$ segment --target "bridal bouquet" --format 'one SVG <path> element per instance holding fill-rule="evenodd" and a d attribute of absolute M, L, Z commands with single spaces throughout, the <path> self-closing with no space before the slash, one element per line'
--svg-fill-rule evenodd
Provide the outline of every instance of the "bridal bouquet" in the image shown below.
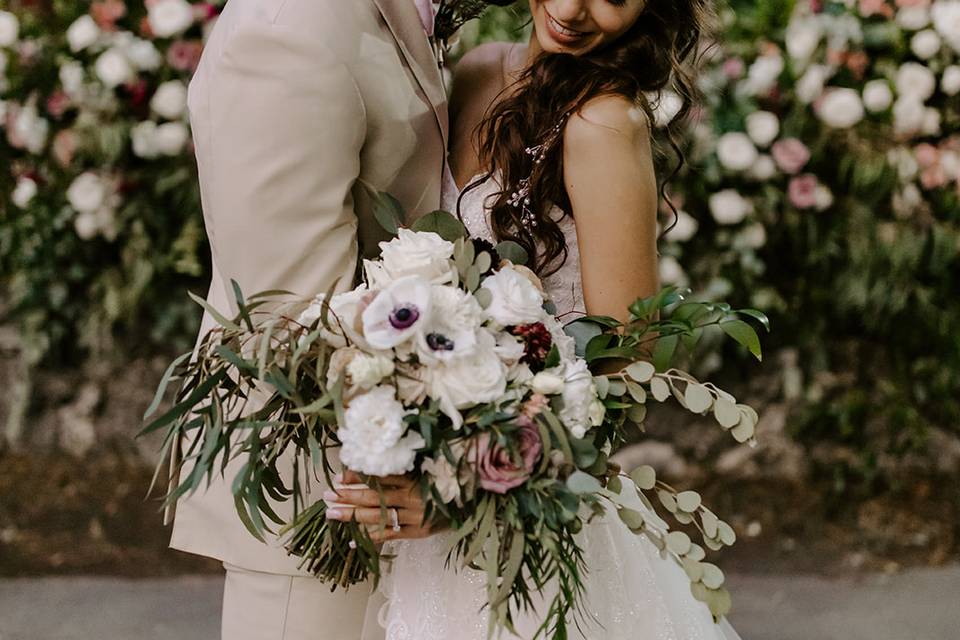
<path fill-rule="evenodd" d="M 524 251 L 515 243 L 492 244 L 467 237 L 462 224 L 439 211 L 420 219 L 411 229 L 399 228 L 390 211 L 396 203 L 383 194 L 378 217 L 397 237 L 381 245 L 382 257 L 364 264 L 365 282 L 349 292 L 319 295 L 308 304 L 278 301 L 285 293 L 264 292 L 246 299 L 235 286 L 239 313 L 232 320 L 207 307 L 221 325 L 204 337 L 196 357 L 180 356 L 163 379 L 157 400 L 175 374 L 184 380 L 177 404 L 144 430 L 166 429 L 168 440 L 179 432 L 191 443 L 183 461 L 194 467 L 166 498 L 173 501 L 222 468 L 215 460 L 244 456 L 245 464 L 233 482 L 238 513 L 253 535 L 262 537 L 275 522 L 289 549 L 317 577 L 342 588 L 380 574 L 381 551 L 361 524 L 325 519 L 326 502 L 302 505 L 302 471 L 333 476 L 332 454 L 376 489 L 384 475 L 414 473 L 426 504 L 425 519 L 451 527 L 448 561 L 486 571 L 491 630 L 511 627 L 514 613 L 528 607 L 552 579 L 558 587 L 539 633 L 566 638 L 567 613 L 579 613 L 586 567 L 576 533 L 588 522 L 611 508 L 634 533 L 644 535 L 688 572 L 694 594 L 719 618 L 731 607 L 720 569 L 704 560 L 705 551 L 734 543 L 735 533 L 690 491 L 677 492 L 645 465 L 627 476 L 609 457 L 625 440 L 628 424 L 643 425 L 649 403 L 672 397 L 695 414 L 709 413 L 740 442 L 752 441 L 757 414 L 722 390 L 668 366 L 678 348 L 690 347 L 706 328 L 715 324 L 759 355 L 757 333 L 739 316 L 767 319 L 755 311 L 734 311 L 724 305 L 684 301 L 682 292 L 671 288 L 631 306 L 629 323 L 598 317 L 581 319 L 566 327 L 554 316 L 539 279 L 526 267 Z M 276 462 L 290 449 L 295 453 L 292 487 L 284 484 Z M 293 498 L 295 519 L 284 523 L 269 503 Z M 655 503 L 678 523 L 698 532 L 699 543 L 658 516 Z"/>

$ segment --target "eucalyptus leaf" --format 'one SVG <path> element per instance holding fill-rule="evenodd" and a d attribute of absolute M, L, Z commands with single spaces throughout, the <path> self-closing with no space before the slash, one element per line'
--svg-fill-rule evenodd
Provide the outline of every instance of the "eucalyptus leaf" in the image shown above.
<path fill-rule="evenodd" d="M 688 535 L 681 531 L 671 531 L 666 536 L 666 540 L 667 548 L 673 553 L 679 556 L 684 556 L 691 549 L 691 541 Z"/>
<path fill-rule="evenodd" d="M 631 364 L 626 368 L 626 372 L 634 381 L 641 383 L 645 383 L 649 382 L 656 372 L 656 369 L 652 363 L 645 361 L 639 361 Z"/>
<path fill-rule="evenodd" d="M 629 529 L 636 532 L 644 529 L 646 525 L 644 517 L 640 512 L 627 508 L 622 508 L 617 510 L 620 518 Z"/>
<path fill-rule="evenodd" d="M 411 227 L 414 231 L 421 232 L 430 232 L 435 233 L 445 240 L 453 242 L 468 235 L 464 226 L 458 219 L 448 212 L 442 211 L 434 211 L 423 216 L 417 219 Z"/>
<path fill-rule="evenodd" d="M 702 582 L 710 589 L 718 589 L 724 584 L 724 573 L 714 564 L 704 562 L 706 563 L 702 563 L 703 573 Z"/>
<path fill-rule="evenodd" d="M 650 389 L 653 396 L 658 402 L 663 402 L 670 397 L 671 393 L 670 387 L 665 380 L 659 377 L 656 377 L 650 380 Z"/>
<path fill-rule="evenodd" d="M 728 429 L 737 425 L 741 419 L 741 414 L 735 403 L 723 397 L 719 397 L 714 402 L 714 416 L 717 421 L 723 428 Z"/>
<path fill-rule="evenodd" d="M 511 241 L 502 241 L 496 247 L 497 253 L 502 260 L 506 260 L 518 265 L 526 265 L 529 259 L 528 253 L 522 246 L 515 242 Z"/>
<path fill-rule="evenodd" d="M 704 385 L 696 383 L 689 383 L 684 394 L 684 399 L 688 409 L 695 413 L 702 414 L 709 410 L 714 402 L 713 397 Z"/>
<path fill-rule="evenodd" d="M 598 479 L 589 474 L 579 470 L 572 473 L 567 480 L 566 485 L 574 494 L 581 495 L 598 493 L 603 488 Z"/>
<path fill-rule="evenodd" d="M 685 491 L 678 494 L 676 498 L 678 507 L 682 510 L 688 513 L 693 513 L 699 508 L 702 502 L 701 496 L 696 491 Z"/>
<path fill-rule="evenodd" d="M 639 488 L 645 491 L 652 490 L 656 485 L 656 471 L 652 466 L 646 465 L 635 468 L 630 474 L 630 477 Z"/>

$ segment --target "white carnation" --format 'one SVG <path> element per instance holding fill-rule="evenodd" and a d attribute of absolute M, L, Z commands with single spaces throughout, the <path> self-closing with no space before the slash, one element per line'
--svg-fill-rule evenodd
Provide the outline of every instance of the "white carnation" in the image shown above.
<path fill-rule="evenodd" d="M 123 53 L 117 49 L 111 48 L 104 52 L 97 58 L 94 68 L 97 75 L 106 87 L 110 88 L 114 88 L 132 79 L 135 73 L 134 69 Z"/>
<path fill-rule="evenodd" d="M 492 301 L 485 310 L 486 316 L 502 327 L 534 323 L 542 320 L 545 314 L 543 310 L 544 295 L 529 279 L 515 269 L 507 266 L 483 280 L 482 288 L 490 292 Z"/>
<path fill-rule="evenodd" d="M 932 71 L 925 65 L 914 62 L 906 62 L 899 67 L 896 77 L 895 83 L 898 95 L 923 102 L 932 96 L 936 87 L 936 78 Z"/>
<path fill-rule="evenodd" d="M 73 53 L 77 53 L 95 44 L 101 35 L 100 29 L 90 14 L 85 14 L 77 19 L 71 24 L 66 33 L 67 41 L 70 48 Z"/>
<path fill-rule="evenodd" d="M 160 116 L 169 120 L 175 120 L 181 117 L 186 109 L 187 101 L 187 89 L 184 83 L 179 80 L 170 80 L 159 85 L 150 102 L 151 109 Z"/>
<path fill-rule="evenodd" d="M 363 389 L 371 389 L 379 384 L 384 378 L 393 374 L 394 370 L 394 361 L 381 355 L 360 353 L 351 359 L 346 369 L 352 384 Z"/>
<path fill-rule="evenodd" d="M 746 125 L 747 133 L 754 142 L 761 147 L 765 147 L 772 143 L 779 133 L 780 129 L 780 122 L 778 117 L 774 114 L 768 111 L 757 111 L 748 115 L 746 119 Z"/>
<path fill-rule="evenodd" d="M 19 36 L 19 20 L 15 15 L 9 12 L 0 10 L 0 47 L 11 47 L 17 43 Z"/>
<path fill-rule="evenodd" d="M 179 155 L 183 150 L 189 138 L 189 133 L 187 127 L 181 122 L 167 122 L 157 126 L 155 138 L 155 142 L 157 150 L 161 155 L 174 156 Z"/>
<path fill-rule="evenodd" d="M 751 167 L 758 155 L 758 150 L 746 133 L 738 132 L 728 132 L 721 136 L 717 144 L 717 156 L 722 166 L 731 171 L 743 171 Z"/>
<path fill-rule="evenodd" d="M 26 177 L 20 177 L 17 182 L 15 187 L 11 195 L 11 200 L 18 208 L 25 209 L 37 194 L 38 190 L 36 182 L 30 178 Z"/>
<path fill-rule="evenodd" d="M 862 94 L 863 102 L 867 110 L 874 113 L 882 112 L 888 109 L 893 101 L 893 93 L 889 85 L 886 80 L 878 79 L 867 82 L 864 87 Z"/>
<path fill-rule="evenodd" d="M 944 94 L 952 97 L 960 93 L 960 66 L 952 65 L 945 68 L 942 74 L 940 82 L 940 87 Z"/>
<path fill-rule="evenodd" d="M 926 29 L 915 34 L 910 41 L 910 49 L 919 59 L 928 60 L 934 57 L 939 51 L 941 47 L 941 38 L 933 29 Z"/>
<path fill-rule="evenodd" d="M 753 204 L 734 189 L 725 189 L 711 195 L 709 199 L 709 208 L 712 215 L 719 224 L 726 225 L 740 224 L 753 210 Z"/>
<path fill-rule="evenodd" d="M 831 68 L 824 65 L 815 64 L 810 66 L 796 83 L 795 90 L 798 99 L 805 104 L 810 104 L 819 98 L 822 93 L 827 81 L 832 76 L 833 72 Z"/>
<path fill-rule="evenodd" d="M 939 34 L 948 42 L 955 52 L 960 53 L 960 0 L 938 0 L 931 6 L 931 16 L 934 27 Z"/>
<path fill-rule="evenodd" d="M 407 473 L 413 469 L 416 450 L 424 446 L 423 438 L 416 431 L 404 436 L 406 429 L 404 418 L 408 413 L 395 396 L 395 390 L 389 387 L 379 387 L 352 399 L 344 413 L 344 425 L 338 430 L 337 435 L 342 444 L 339 460 L 348 468 L 358 472 L 381 477 L 388 475 Z"/>
<path fill-rule="evenodd" d="M 106 204 L 108 196 L 108 186 L 97 174 L 90 172 L 84 172 L 74 179 L 66 193 L 68 202 L 77 212 L 93 214 Z"/>
<path fill-rule="evenodd" d="M 906 30 L 917 31 L 929 25 L 930 21 L 930 12 L 927 6 L 910 6 L 899 9 L 895 18 L 898 25 Z"/>
<path fill-rule="evenodd" d="M 693 238 L 697 231 L 699 225 L 696 219 L 684 210 L 678 210 L 676 221 L 666 234 L 668 240 L 679 242 L 686 242 Z"/>
<path fill-rule="evenodd" d="M 853 89 L 847 88 L 833 88 L 824 96 L 817 109 L 817 114 L 824 123 L 833 128 L 842 129 L 849 128 L 860 122 L 864 116 L 864 107 L 859 93 Z"/>
<path fill-rule="evenodd" d="M 159 0 L 148 10 L 148 22 L 153 33 L 160 38 L 168 38 L 180 35 L 194 23 L 194 15 L 192 7 L 186 0 Z"/>
<path fill-rule="evenodd" d="M 418 276 L 434 284 L 443 284 L 452 282 L 454 276 L 455 268 L 451 261 L 455 245 L 433 232 L 416 232 L 401 227 L 396 238 L 388 242 L 380 242 L 381 256 L 380 264 L 385 276 L 391 280 L 413 275 Z"/>
<path fill-rule="evenodd" d="M 603 416 L 597 414 L 594 404 L 598 399 L 597 392 L 592 375 L 583 359 L 577 359 L 566 364 L 564 375 L 564 384 L 562 395 L 563 407 L 559 414 L 560 420 L 571 432 L 577 438 L 583 438 L 590 426 L 598 426 Z"/>

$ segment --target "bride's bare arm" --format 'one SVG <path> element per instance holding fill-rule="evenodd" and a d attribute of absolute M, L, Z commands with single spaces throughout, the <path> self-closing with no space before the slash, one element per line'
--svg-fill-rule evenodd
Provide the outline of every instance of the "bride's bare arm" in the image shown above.
<path fill-rule="evenodd" d="M 637 297 L 653 295 L 659 287 L 656 235 L 657 192 L 648 121 L 643 111 L 622 97 L 605 96 L 590 101 L 581 111 L 570 118 L 564 136 L 564 178 L 577 228 L 585 304 L 589 314 L 611 316 L 625 321 L 628 307 Z"/>

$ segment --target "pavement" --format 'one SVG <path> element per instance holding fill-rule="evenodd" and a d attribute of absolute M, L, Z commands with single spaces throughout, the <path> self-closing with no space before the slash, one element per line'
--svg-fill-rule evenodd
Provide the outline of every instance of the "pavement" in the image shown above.
<path fill-rule="evenodd" d="M 960 640 L 960 565 L 942 568 L 906 570 L 898 574 L 840 578 L 810 576 L 734 575 L 728 577 L 736 608 L 730 619 L 744 640 Z M 218 640 L 222 579 L 208 576 L 189 576 L 170 579 L 129 580 L 97 577 L 24 578 L 0 580 L 0 640 Z"/>

